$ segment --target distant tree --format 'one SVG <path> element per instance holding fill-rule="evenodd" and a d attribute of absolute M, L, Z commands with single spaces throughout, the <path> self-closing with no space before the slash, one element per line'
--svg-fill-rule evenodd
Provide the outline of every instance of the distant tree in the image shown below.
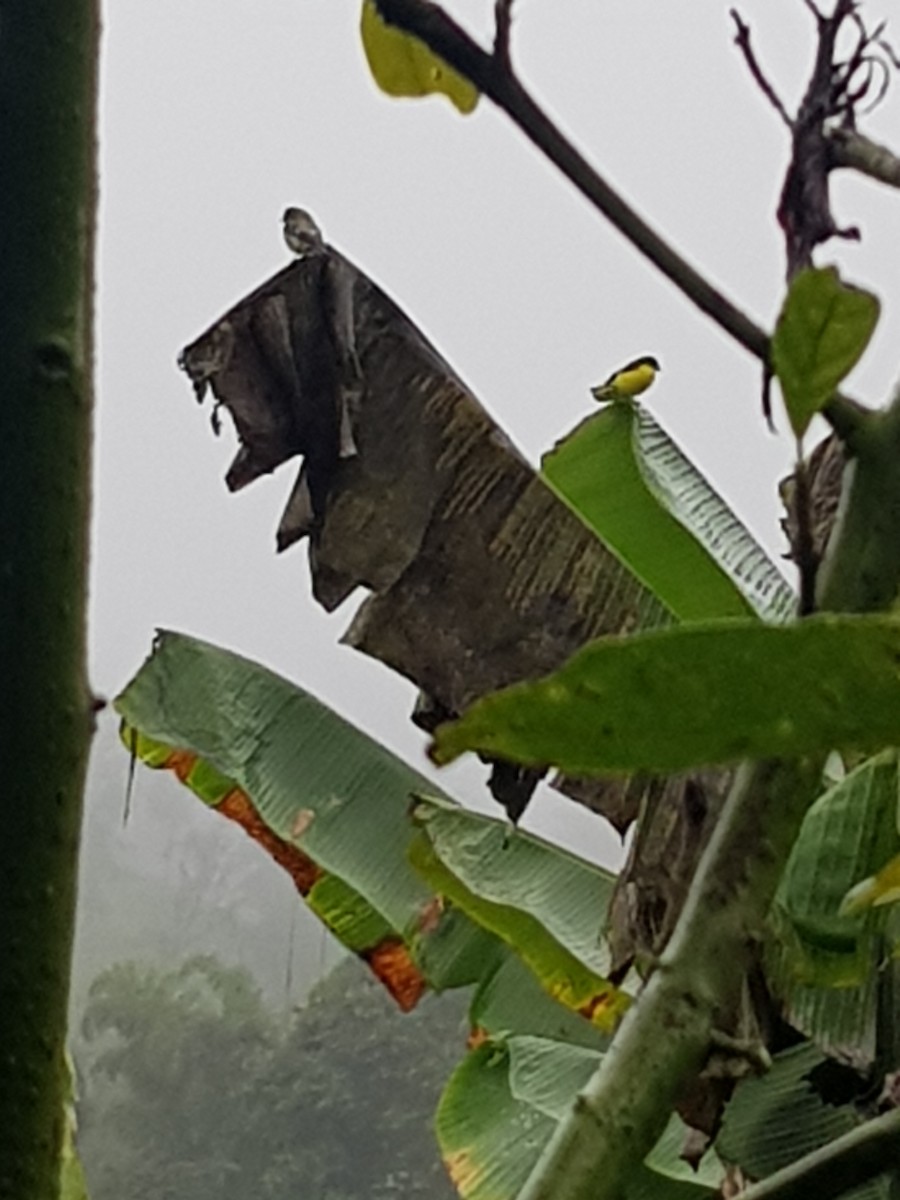
<path fill-rule="evenodd" d="M 440 1197 L 454 1194 L 443 1172 L 430 1124 L 442 1083 L 460 1051 L 463 1008 L 458 996 L 433 1000 L 412 1018 L 404 1018 L 355 961 L 343 963 L 281 1028 L 247 972 L 205 957 L 190 959 L 177 969 L 161 972 L 126 962 L 101 974 L 92 987 L 76 1052 L 82 1075 L 80 1142 L 93 1200 L 229 1200 L 252 1196 L 264 1200 L 367 1200 L 394 1195 Z"/>
<path fill-rule="evenodd" d="M 276 1043 L 275 1027 L 248 972 L 221 966 L 214 958 L 188 959 L 178 970 L 147 970 L 133 963 L 120 964 L 101 974 L 92 986 L 82 1026 L 81 1060 L 84 1065 L 80 1140 L 93 1194 L 99 1200 L 105 1197 L 223 1197 L 246 1194 L 240 1167 L 244 1138 L 252 1135 L 246 1118 L 258 1089 L 258 1079 L 269 1062 Z"/>
<path fill-rule="evenodd" d="M 436 1104 L 446 1078 L 461 1056 L 465 1027 L 465 1003 L 458 993 L 426 999 L 412 1014 L 402 1015 L 387 994 L 355 960 L 343 964 L 313 990 L 306 1008 L 299 1010 L 266 1083 L 266 1136 L 271 1137 L 269 1162 L 277 1162 L 296 1152 L 299 1130 L 327 1168 L 321 1193 L 304 1188 L 304 1196 L 439 1196 L 455 1196 L 439 1160 L 432 1124 Z M 297 1193 L 271 1192 L 272 1197 Z"/>

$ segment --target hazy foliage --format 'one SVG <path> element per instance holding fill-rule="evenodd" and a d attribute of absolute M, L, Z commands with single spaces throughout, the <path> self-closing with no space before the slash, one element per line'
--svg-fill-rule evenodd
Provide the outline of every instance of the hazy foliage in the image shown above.
<path fill-rule="evenodd" d="M 464 1049 L 463 1003 L 458 995 L 427 1000 L 415 1013 L 404 1017 L 356 961 L 346 961 L 312 991 L 307 1005 L 282 1018 L 269 1009 L 247 971 L 225 967 L 212 957 L 196 957 L 167 972 L 124 963 L 107 970 L 93 983 L 76 1047 L 81 1089 L 79 1141 L 93 1200 L 240 1200 L 251 1196 L 261 1200 L 349 1200 L 390 1196 L 448 1198 L 455 1195 L 440 1164 L 431 1123 L 441 1086 Z"/>

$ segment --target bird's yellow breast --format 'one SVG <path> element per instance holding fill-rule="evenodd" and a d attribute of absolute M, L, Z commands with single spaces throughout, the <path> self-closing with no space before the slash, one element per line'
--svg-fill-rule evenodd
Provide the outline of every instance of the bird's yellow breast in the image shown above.
<path fill-rule="evenodd" d="M 641 363 L 632 367 L 625 369 L 614 376 L 609 382 L 609 386 L 621 394 L 631 396 L 639 395 L 649 387 L 655 378 L 656 372 L 652 365 L 645 363 Z"/>

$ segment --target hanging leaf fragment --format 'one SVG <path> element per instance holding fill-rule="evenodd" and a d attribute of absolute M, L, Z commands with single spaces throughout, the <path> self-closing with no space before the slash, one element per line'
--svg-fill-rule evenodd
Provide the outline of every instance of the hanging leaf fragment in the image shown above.
<path fill-rule="evenodd" d="M 361 34 L 363 46 L 372 76 L 381 90 L 392 97 L 420 97 L 432 94 L 444 94 L 461 114 L 470 114 L 475 108 L 479 98 L 478 89 L 434 53 L 424 42 L 385 22 L 379 13 L 373 0 L 363 0 L 361 19 Z"/>
<path fill-rule="evenodd" d="M 896 952 L 896 930 L 892 933 L 884 909 L 866 910 L 864 899 L 885 861 L 900 851 L 900 835 L 897 830 L 898 763 L 896 750 L 890 750 L 862 762 L 815 801 L 806 816 L 781 881 L 770 916 L 771 934 L 766 953 L 768 984 L 786 1019 L 823 1049 L 846 1060 L 870 1062 L 875 1054 L 878 978 L 886 956 Z M 868 875 L 857 904 L 849 903 L 852 885 Z"/>
<path fill-rule="evenodd" d="M 373 592 L 358 609 L 344 640 L 414 681 L 424 692 L 413 719 L 427 729 L 460 713 L 472 700 L 507 684 L 553 671 L 593 636 L 671 624 L 672 613 L 538 476 L 437 351 L 393 302 L 334 248 L 323 242 L 321 249 L 296 259 L 240 302 L 182 352 L 181 361 L 200 400 L 209 390 L 233 419 L 241 445 L 225 479 L 235 491 L 298 455 L 304 457 L 277 531 L 280 550 L 307 538 L 314 597 L 331 612 L 359 586 Z M 511 814 L 520 813 L 540 774 L 499 762 L 492 788 Z M 589 786 L 578 797 L 592 803 Z"/>
<path fill-rule="evenodd" d="M 842 986 L 860 985 L 875 967 L 880 953 L 881 924 L 872 913 L 865 921 L 851 914 L 863 912 L 869 905 L 888 902 L 892 885 L 896 888 L 897 861 L 886 862 L 900 851 L 900 836 L 897 831 L 898 770 L 897 753 L 892 749 L 863 762 L 817 800 L 808 812 L 782 878 L 774 905 L 781 926 L 791 925 L 781 974 L 788 970 L 799 981 Z"/>
<path fill-rule="evenodd" d="M 722 1130 L 716 1141 L 716 1149 L 725 1161 L 737 1164 L 752 1179 L 762 1179 L 860 1125 L 864 1119 L 853 1103 L 835 1103 L 820 1089 L 831 1065 L 816 1046 L 804 1044 L 782 1052 L 775 1057 L 771 1070 L 762 1077 L 747 1079 L 740 1084 L 726 1111 Z M 872 1184 L 852 1191 L 853 1197 L 887 1200 L 887 1190 Z"/>
<path fill-rule="evenodd" d="M 812 419 L 830 399 L 844 378 L 860 359 L 874 331 L 881 309 L 876 295 L 843 283 L 834 267 L 822 269 L 807 268 L 793 279 L 777 322 L 771 349 L 773 368 L 780 382 L 790 422 L 796 437 L 802 437 Z"/>

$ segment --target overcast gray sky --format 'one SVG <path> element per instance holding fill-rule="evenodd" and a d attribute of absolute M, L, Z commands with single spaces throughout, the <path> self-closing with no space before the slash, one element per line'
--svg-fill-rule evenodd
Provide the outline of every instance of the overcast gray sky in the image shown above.
<path fill-rule="evenodd" d="M 295 679 L 422 767 L 422 740 L 407 723 L 413 689 L 384 668 L 335 643 L 350 618 L 350 606 L 327 618 L 310 599 L 305 545 L 276 558 L 274 533 L 295 467 L 231 496 L 222 480 L 236 446 L 230 428 L 217 440 L 175 363 L 177 351 L 251 288 L 285 263 L 279 217 L 288 203 L 310 207 L 332 241 L 398 300 L 532 461 L 590 409 L 587 387 L 636 353 L 655 353 L 665 369 L 647 403 L 773 552 L 781 549 L 775 483 L 791 462 L 791 440 L 768 434 L 759 413 L 759 369 L 650 268 L 486 101 L 465 120 L 443 99 L 397 102 L 379 94 L 368 75 L 358 37 L 359 0 L 119 0 L 107 6 L 102 91 L 100 319 L 100 380 L 91 629 L 93 686 L 111 697 L 140 665 L 157 626 L 179 629 L 229 646 Z M 770 324 L 782 296 L 783 254 L 774 214 L 788 151 L 787 134 L 750 79 L 735 47 L 727 3 L 697 0 L 686 6 L 648 0 L 517 0 L 513 50 L 520 73 L 569 134 L 649 220 L 756 318 Z M 837 219 L 862 225 L 863 245 L 834 244 L 819 261 L 839 261 L 850 278 L 879 292 L 886 307 L 872 350 L 850 381 L 858 396 L 874 403 L 886 397 L 896 369 L 900 253 L 894 193 L 852 178 L 835 184 Z M 745 0 L 759 55 L 790 108 L 799 100 L 813 48 L 811 16 L 800 0 Z M 489 30 L 490 0 L 450 0 L 447 8 L 477 32 Z M 900 146 L 897 95 L 892 95 L 870 123 L 869 132 Z M 575 812 L 561 824 L 583 851 L 599 846 L 599 822 Z M 532 828 L 562 828 L 546 799 L 525 822 Z M 462 767 L 441 780 L 469 791 L 476 774 Z M 890 13 L 886 0 L 865 5 L 869 21 Z"/>

